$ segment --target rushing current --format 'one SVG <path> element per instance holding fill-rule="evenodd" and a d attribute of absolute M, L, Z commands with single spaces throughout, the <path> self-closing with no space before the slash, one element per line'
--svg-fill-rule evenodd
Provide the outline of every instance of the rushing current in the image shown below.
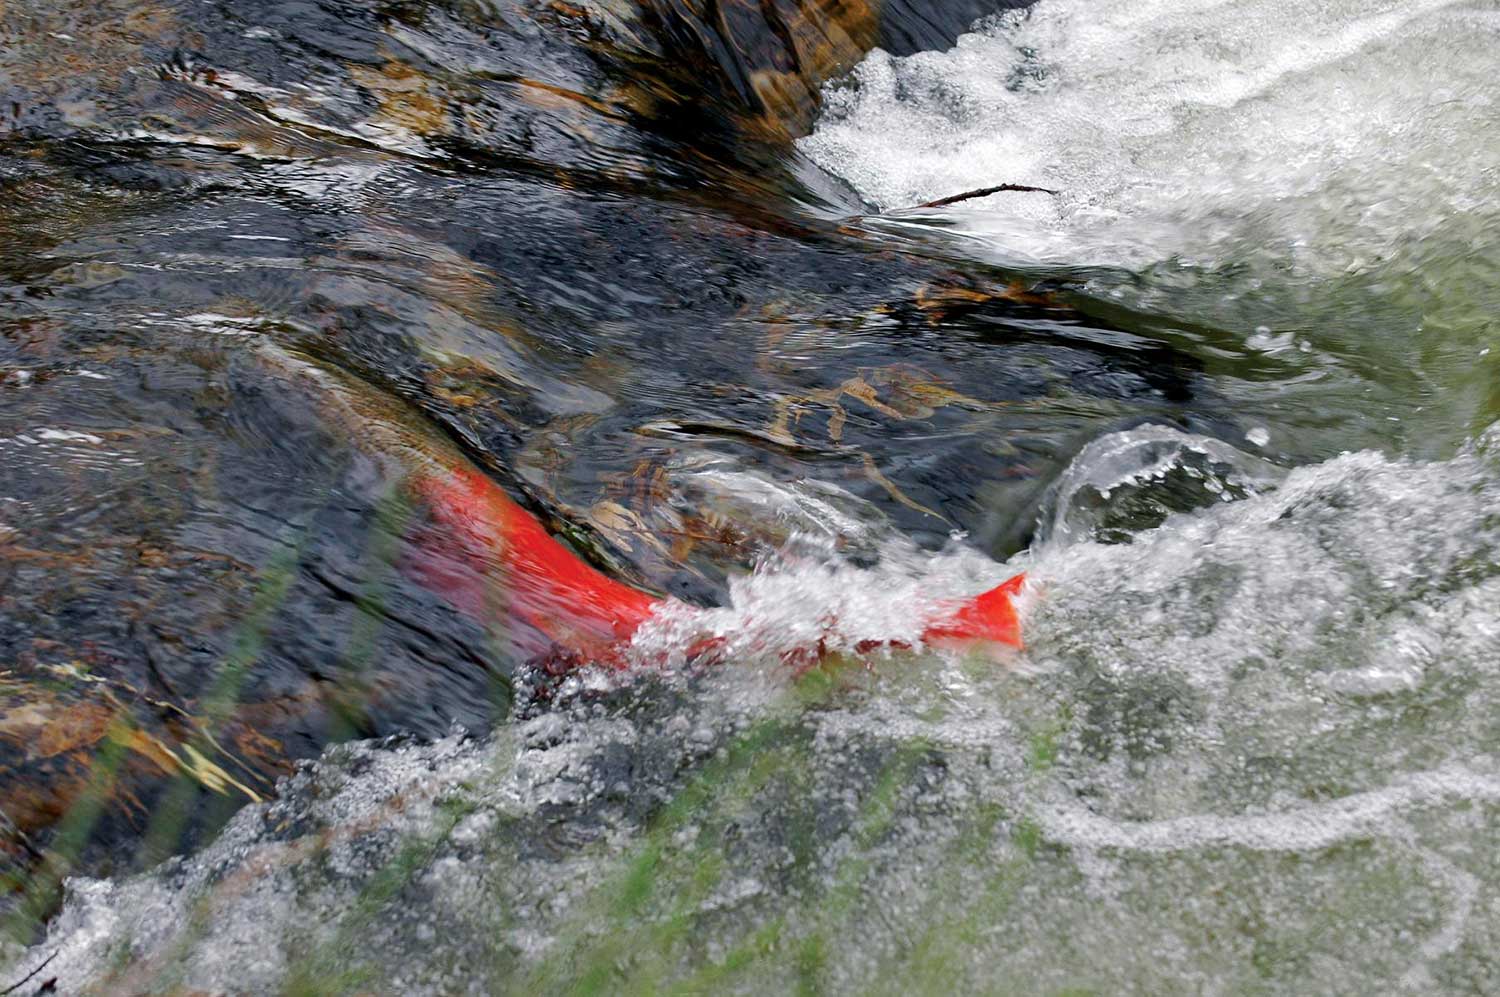
<path fill-rule="evenodd" d="M 798 55 L 685 79 L 653 63 L 674 36 L 619 4 L 566 5 L 557 24 L 481 3 L 358 14 L 329 2 L 301 20 L 254 3 L 163 56 L 156 76 L 42 96 L 6 151 L 6 180 L 41 209 L 0 201 L 31 254 L 0 269 L 10 306 L 0 395 L 0 630 L 18 665 L 0 675 L 6 825 L 34 852 L 0 957 L 9 977 L 89 993 L 1495 993 L 1500 976 L 1500 392 L 1500 7 L 1491 1 L 1042 0 L 1020 11 L 954 3 L 955 39 L 892 3 L 884 32 L 842 23 L 843 59 L 807 43 L 816 16 L 783 14 Z M 635 671 L 544 675 L 515 656 L 504 622 L 466 617 L 433 593 L 431 524 L 395 499 L 371 428 L 398 422 L 464 452 L 609 571 L 685 600 L 635 636 Z M 911 653 L 924 608 L 1025 570 L 1024 650 Z M 358 385 L 360 422 L 337 418 L 289 372 L 292 355 Z M 178 29 L 130 13 L 99 77 L 162 55 L 139 38 Z M 749 92 L 766 112 L 725 132 L 715 114 Z M 599 82 L 568 45 L 627 53 Z M 788 668 L 786 653 L 820 640 L 832 653 L 818 668 Z M 720 665 L 695 665 L 689 652 L 706 632 L 724 642 Z M 57 719 L 101 704 L 91 741 Z M 188 798 L 216 817 L 160 830 Z M 116 814 L 97 793 L 120 772 L 125 800 Z M 932 202 L 1003 184 L 1046 188 Z"/>

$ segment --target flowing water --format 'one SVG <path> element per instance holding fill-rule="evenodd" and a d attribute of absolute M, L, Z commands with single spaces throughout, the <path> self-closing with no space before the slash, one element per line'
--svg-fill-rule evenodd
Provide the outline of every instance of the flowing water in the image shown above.
<path fill-rule="evenodd" d="M 1495 419 L 1493 316 L 1500 289 L 1496 268 L 1497 105 L 1490 85 L 1498 11 L 1489 3 L 1048 4 L 988 22 L 951 50 L 901 59 L 873 56 L 831 94 L 825 120 L 802 148 L 881 208 L 901 208 L 1000 182 L 1046 186 L 1058 195 L 1006 193 L 928 213 L 900 212 L 897 227 L 951 226 L 966 252 L 1043 272 L 1075 269 L 1091 294 L 1188 330 L 1232 370 L 1237 414 L 1263 422 L 1271 449 L 1309 456 L 1368 446 L 1439 456 Z"/>
<path fill-rule="evenodd" d="M 1500 983 L 1500 435 L 1500 243 L 1500 7 L 1492 2 L 1052 0 L 1000 13 L 983 4 L 482 4 L 263 3 L 1 7 L 0 92 L 12 105 L 0 149 L 0 570 L 0 797 L 15 870 L 4 963 L 31 987 L 97 993 L 891 992 L 1096 993 L 1492 993 Z M 634 674 L 538 669 L 519 624 L 445 599 L 435 524 L 403 497 L 396 436 L 414 451 L 457 448 L 610 572 L 687 600 L 636 637 Z M 867 639 L 912 642 L 930 605 L 1024 571 L 1022 652 L 858 654 Z M 723 664 L 696 666 L 687 652 L 706 631 L 723 640 Z M 1052 190 L 923 204 L 1007 182 Z M 812 641 L 835 653 L 809 671 L 782 662 Z"/>

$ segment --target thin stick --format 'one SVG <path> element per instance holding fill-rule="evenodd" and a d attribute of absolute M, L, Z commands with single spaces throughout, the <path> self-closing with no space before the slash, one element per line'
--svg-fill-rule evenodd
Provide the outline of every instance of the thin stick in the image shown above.
<path fill-rule="evenodd" d="M 55 951 L 50 955 L 24 978 L 6 989 L 0 992 L 0 997 L 10 994 L 24 985 L 44 969 L 56 956 L 59 952 Z"/>
<path fill-rule="evenodd" d="M 1056 196 L 1059 191 L 1033 186 L 1014 184 L 1001 184 L 1001 185 L 977 189 L 927 202 L 916 206 L 918 208 L 935 208 L 967 200 L 988 196 L 996 193 L 1009 191 L 1020 192 L 1040 192 Z"/>

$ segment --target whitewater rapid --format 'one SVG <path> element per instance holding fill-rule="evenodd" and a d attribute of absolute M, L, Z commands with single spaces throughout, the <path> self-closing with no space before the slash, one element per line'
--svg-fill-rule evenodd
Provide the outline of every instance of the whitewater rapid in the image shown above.
<path fill-rule="evenodd" d="M 998 258 L 1140 268 L 1166 259 L 1201 269 L 1254 259 L 1325 276 L 1368 267 L 1428 238 L 1495 243 L 1478 221 L 1494 217 L 1500 153 L 1494 73 L 1500 44 L 1500 9 L 1474 0 L 1337 0 L 1327 3 L 1043 0 L 1034 7 L 984 20 L 951 50 L 898 58 L 875 52 L 848 79 L 829 86 L 824 115 L 801 149 L 883 211 L 890 211 L 1005 182 L 1055 188 L 1057 195 L 1005 193 L 949 207 L 960 228 Z"/>

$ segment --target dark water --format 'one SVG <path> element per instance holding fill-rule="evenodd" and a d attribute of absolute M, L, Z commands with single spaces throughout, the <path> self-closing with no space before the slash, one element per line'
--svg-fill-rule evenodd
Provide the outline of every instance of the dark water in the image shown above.
<path fill-rule="evenodd" d="M 1408 390 L 1409 368 L 1330 321 L 1340 372 L 1318 385 L 1305 364 L 1245 345 L 1260 305 L 1188 276 L 1109 274 L 1132 294 L 1100 293 L 1097 266 L 1011 265 L 953 241 L 882 224 L 875 205 L 798 150 L 818 115 L 821 88 L 879 45 L 896 55 L 944 48 L 996 3 L 950 0 L 330 3 L 0 0 L 0 790 L 11 937 L 32 942 L 68 874 L 98 875 L 65 928 L 73 940 L 103 937 L 98 912 L 140 907 L 177 924 L 256 848 L 378 824 L 381 838 L 337 885 L 279 864 L 258 889 L 310 882 L 318 900 L 275 914 L 288 924 L 374 903 L 305 961 L 256 976 L 246 991 L 386 992 L 371 976 L 338 976 L 355 957 L 380 964 L 383 931 L 415 968 L 398 992 L 458 992 L 478 979 L 529 990 L 728 985 L 705 970 L 774 949 L 775 973 L 741 989 L 938 988 L 950 960 L 970 974 L 1018 889 L 1041 914 L 1014 922 L 1036 955 L 1007 962 L 1013 979 L 1103 987 L 1110 960 L 1158 944 L 1139 911 L 1200 881 L 1273 884 L 1202 927 L 1254 939 L 1260 986 L 1281 990 L 1318 959 L 1273 930 L 1276 915 L 1315 925 L 1298 891 L 1348 889 L 1333 910 L 1384 909 L 1417 891 L 1435 912 L 1414 935 L 1424 958 L 1476 907 L 1463 858 L 1422 857 L 1458 885 L 1460 915 L 1403 878 L 1401 848 L 1365 842 L 1365 816 L 1346 818 L 1359 845 L 1186 824 L 1159 832 L 1193 850 L 1187 869 L 1149 841 L 1098 830 L 1089 819 L 1195 819 L 1193 806 L 1273 809 L 1290 797 L 1324 803 L 1378 784 L 1374 770 L 1437 765 L 1444 753 L 1381 754 L 1397 734 L 1474 753 L 1494 746 L 1475 720 L 1489 685 L 1450 677 L 1408 702 L 1352 698 L 1307 754 L 1288 746 L 1314 724 L 1311 683 L 1278 685 L 1264 665 L 1282 658 L 1311 673 L 1378 648 L 1470 639 L 1451 659 L 1482 661 L 1490 632 L 1465 613 L 1492 575 L 1489 466 L 1332 462 L 1287 488 L 1284 508 L 1256 498 L 1171 540 L 1145 533 L 1169 515 L 1275 488 L 1285 469 L 1361 448 L 1449 458 L 1464 432 L 1394 437 L 1384 423 L 1438 389 Z M 784 556 L 801 524 L 751 495 L 834 496 L 851 521 L 945 559 L 953 545 L 999 562 L 1070 529 L 1117 543 L 1050 565 L 1058 597 L 1039 613 L 1033 684 L 985 676 L 961 696 L 947 677 L 810 680 L 757 672 L 755 693 L 662 682 L 554 696 L 504 619 L 475 619 L 424 574 L 437 529 L 370 432 L 387 421 L 463 454 L 598 566 L 646 588 L 720 606 L 751 567 Z M 903 932 L 860 906 L 860 876 L 884 868 L 925 919 L 957 894 L 980 899 L 920 944 L 908 978 L 841 962 L 832 940 L 857 927 L 899 964 Z M 380 875 L 440 858 L 489 870 L 415 894 L 459 897 L 442 958 L 499 960 L 475 976 L 420 961 L 429 941 L 384 907 Z M 332 742 L 395 735 L 417 740 L 333 755 L 194 865 L 113 893 L 125 875 L 202 846 L 227 819 Z M 1172 454 L 1169 471 L 1125 485 L 1100 440 Z M 251 963 L 246 922 L 200 952 L 221 984 Z M 1236 989 L 1187 924 L 1165 964 Z M 1113 894 L 1067 863 L 1090 847 L 1148 856 L 1115 868 Z M 1364 330 L 1364 283 L 1310 310 Z M 837 539 L 844 562 L 870 568 L 889 549 L 851 529 Z M 1242 454 L 1274 398 L 1287 401 L 1265 461 Z M 170 958 L 136 927 L 143 976 L 170 990 Z M 360 399 L 356 420 L 300 374 L 310 363 Z M 1411 523 L 1447 519 L 1451 543 L 1413 547 Z M 505 903 L 503 958 L 473 913 Z M 504 828 L 482 846 L 447 836 L 481 817 Z M 693 912 L 698 949 L 657 927 Z M 1300 880 L 1277 865 L 1328 847 Z M 1093 958 L 1065 945 L 1069 922 L 1093 941 Z M 950 870 L 913 894 L 912 865 Z M 1481 986 L 1486 972 L 1467 963 L 1448 983 Z M 1477 434 L 1490 393 L 1457 420 Z M 1129 987 L 1151 990 L 1155 969 L 1135 963 Z M 494 742 L 438 741 L 457 724 Z M 1414 800 L 1451 792 L 1414 776 Z M 1467 791 L 1482 822 L 1496 796 Z M 1135 940 L 1104 944 L 1124 916 Z M 1198 670 L 1233 658 L 1232 680 Z"/>

